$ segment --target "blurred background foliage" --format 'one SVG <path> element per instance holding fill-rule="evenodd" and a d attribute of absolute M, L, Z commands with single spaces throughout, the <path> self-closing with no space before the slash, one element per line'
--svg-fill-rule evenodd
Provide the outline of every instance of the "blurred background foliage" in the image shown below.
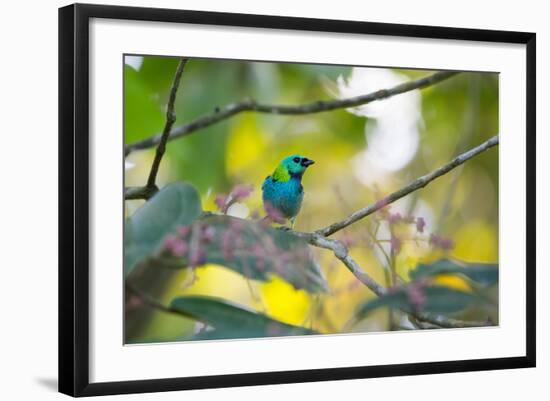
<path fill-rule="evenodd" d="M 298 152 L 316 161 L 302 179 L 306 196 L 295 227 L 299 231 L 313 231 L 332 223 L 394 191 L 498 133 L 499 111 L 498 74 L 464 72 L 436 85 L 349 110 L 344 109 L 311 115 L 281 116 L 246 112 L 168 143 L 157 181 L 160 188 L 170 182 L 184 181 L 197 188 L 204 211 L 216 211 L 215 198 L 239 184 L 250 184 L 255 188 L 250 197 L 232 206 L 227 214 L 245 218 L 262 213 L 261 184 L 284 156 Z M 358 308 L 376 297 L 365 287 L 328 251 L 312 249 L 331 290 L 324 294 L 311 294 L 276 276 L 267 282 L 249 280 L 235 271 L 219 265 L 208 264 L 195 270 L 155 270 L 140 277 L 140 287 L 163 303 L 170 304 L 174 298 L 201 295 L 224 299 L 249 307 L 285 324 L 299 326 L 322 333 L 332 333 L 412 328 L 405 315 L 381 307 L 357 319 Z M 424 188 L 391 205 L 390 213 L 420 217 L 427 223 L 421 234 L 409 226 L 393 227 L 403 239 L 394 261 L 396 272 L 404 278 L 421 263 L 429 263 L 447 257 L 473 262 L 498 263 L 498 148 L 475 158 Z M 250 98 L 262 103 L 295 104 L 368 93 L 427 75 L 434 71 L 192 59 L 186 64 L 176 102 L 176 127 L 231 103 Z M 124 70 L 124 144 L 130 144 L 161 132 L 165 122 L 165 108 L 178 58 L 126 56 Z M 387 255 L 392 254 L 389 223 L 376 214 L 334 235 L 349 242 L 351 253 L 364 270 L 380 283 L 388 284 Z M 125 320 L 127 342 L 167 341 L 191 337 L 202 325 L 192 319 L 159 311 L 128 298 Z M 131 153 L 126 159 L 125 186 L 144 186 L 154 154 L 152 149 Z M 468 308 L 453 316 L 460 318 L 488 320 L 498 324 L 498 282 L 489 289 L 490 306 Z M 438 284 L 469 292 L 473 287 L 462 276 L 438 275 Z M 448 239 L 453 245 L 442 249 L 429 242 L 430 233 Z M 125 202 L 125 214 L 129 218 L 145 203 L 133 200 Z"/>

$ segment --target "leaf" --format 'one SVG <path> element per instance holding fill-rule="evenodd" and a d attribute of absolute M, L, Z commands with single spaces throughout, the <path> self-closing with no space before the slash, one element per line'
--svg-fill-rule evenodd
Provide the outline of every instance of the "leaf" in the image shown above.
<path fill-rule="evenodd" d="M 287 324 L 273 319 L 264 314 L 248 309 L 243 306 L 214 297 L 200 296 L 182 296 L 172 300 L 171 304 L 172 308 L 190 315 L 214 328 L 214 330 L 200 333 L 188 339 L 252 338 L 257 337 L 265 337 L 315 334 L 316 332 L 306 328 Z"/>
<path fill-rule="evenodd" d="M 456 313 L 482 301 L 479 297 L 473 294 L 442 286 L 431 286 L 422 289 L 425 298 L 425 302 L 420 311 L 434 313 L 445 314 Z M 360 319 L 364 318 L 371 311 L 380 307 L 389 307 L 402 310 L 406 312 L 413 312 L 414 310 L 410 302 L 410 297 L 408 292 L 410 287 L 401 287 L 395 291 L 362 304 L 355 315 Z"/>
<path fill-rule="evenodd" d="M 125 275 L 129 274 L 137 264 L 141 262 L 159 249 L 160 244 L 167 234 L 174 232 L 176 227 L 190 224 L 198 218 L 202 212 L 199 195 L 192 185 L 181 183 L 174 183 L 166 186 L 156 194 L 130 217 L 125 221 L 124 238 L 124 267 Z"/>
<path fill-rule="evenodd" d="M 498 264 L 474 263 L 467 263 L 445 259 L 440 260 L 430 264 L 419 264 L 415 270 L 410 271 L 409 275 L 411 280 L 415 280 L 426 277 L 432 277 L 443 274 L 459 274 L 465 276 L 469 279 L 485 287 L 490 286 L 498 282 L 499 276 Z"/>
<path fill-rule="evenodd" d="M 210 240 L 202 240 L 199 246 L 203 257 L 200 264 L 212 263 L 227 267 L 251 279 L 266 281 L 274 274 L 279 276 L 298 289 L 304 289 L 311 293 L 327 291 L 328 287 L 319 266 L 313 258 L 307 241 L 294 235 L 290 232 L 273 228 L 261 222 L 242 219 L 224 215 L 216 215 L 212 214 L 203 217 L 188 229 L 190 233 L 204 232 L 209 229 L 212 234 Z M 174 267 L 187 267 L 189 263 L 191 249 L 188 255 L 179 259 L 171 258 L 170 264 Z M 193 233 L 186 238 L 189 250 L 193 241 Z"/>

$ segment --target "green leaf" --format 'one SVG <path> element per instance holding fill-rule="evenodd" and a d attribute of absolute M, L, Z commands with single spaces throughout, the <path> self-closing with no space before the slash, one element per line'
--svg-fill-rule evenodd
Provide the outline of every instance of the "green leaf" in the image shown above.
<path fill-rule="evenodd" d="M 473 305 L 482 301 L 478 296 L 448 287 L 442 286 L 430 286 L 421 290 L 425 298 L 425 302 L 420 311 L 443 314 L 450 314 L 459 312 Z M 389 307 L 402 310 L 406 312 L 413 312 L 415 308 L 411 305 L 409 293 L 410 286 L 400 288 L 383 296 L 376 298 L 361 305 L 356 314 L 357 318 L 361 319 L 365 317 L 373 310 L 382 307 Z"/>
<path fill-rule="evenodd" d="M 415 280 L 426 277 L 432 277 L 443 274 L 458 274 L 467 277 L 468 279 L 485 287 L 490 286 L 498 282 L 499 276 L 498 264 L 472 263 L 468 263 L 445 259 L 440 260 L 430 264 L 419 264 L 415 270 L 410 271 L 409 275 L 411 280 Z"/>
<path fill-rule="evenodd" d="M 210 339 L 233 338 L 247 338 L 315 334 L 312 330 L 302 327 L 291 325 L 275 320 L 264 314 L 248 309 L 243 306 L 214 297 L 198 296 L 182 296 L 172 300 L 171 304 L 172 308 L 190 315 L 214 328 L 214 330 L 201 333 L 187 339 Z"/>
<path fill-rule="evenodd" d="M 156 252 L 166 235 L 175 231 L 176 227 L 190 224 L 198 218 L 202 212 L 200 198 L 193 186 L 183 183 L 174 183 L 166 186 L 156 194 L 130 217 L 125 221 L 124 238 L 124 267 L 125 275 L 129 274 L 136 265 Z"/>
<path fill-rule="evenodd" d="M 290 232 L 273 228 L 261 222 L 242 219 L 224 215 L 218 215 L 210 214 L 203 217 L 190 228 L 190 233 L 195 233 L 210 229 L 213 235 L 208 241 L 202 240 L 199 247 L 204 255 L 204 259 L 201 264 L 211 263 L 221 265 L 233 270 L 251 279 L 266 281 L 274 274 L 279 276 L 298 289 L 304 289 L 311 293 L 327 291 L 328 287 L 319 266 L 312 256 L 307 240 L 298 237 Z M 182 259 L 171 258 L 163 260 L 173 267 L 181 268 L 189 265 L 188 254 Z M 185 238 L 190 250 L 195 234 L 191 234 Z"/>

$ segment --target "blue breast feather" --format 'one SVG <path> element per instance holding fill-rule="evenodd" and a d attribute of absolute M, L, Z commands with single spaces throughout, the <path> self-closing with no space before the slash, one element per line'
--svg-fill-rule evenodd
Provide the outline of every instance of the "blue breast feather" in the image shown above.
<path fill-rule="evenodd" d="M 264 203 L 270 203 L 272 207 L 278 210 L 287 218 L 291 218 L 296 216 L 300 210 L 303 198 L 303 189 L 300 177 L 293 177 L 289 180 L 285 182 L 273 180 L 271 176 L 268 176 L 265 180 L 262 186 L 263 196 Z"/>

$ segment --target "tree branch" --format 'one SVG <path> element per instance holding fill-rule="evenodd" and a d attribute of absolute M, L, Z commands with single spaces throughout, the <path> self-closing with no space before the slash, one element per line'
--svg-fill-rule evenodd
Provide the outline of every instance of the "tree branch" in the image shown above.
<path fill-rule="evenodd" d="M 458 74 L 458 72 L 442 71 L 416 80 L 412 80 L 394 87 L 351 98 L 322 101 L 318 101 L 302 105 L 272 105 L 260 104 L 253 100 L 248 100 L 230 104 L 221 109 L 200 117 L 189 123 L 176 128 L 169 134 L 168 141 L 185 136 L 242 112 L 250 111 L 280 115 L 296 115 L 309 114 L 330 111 L 343 108 L 356 107 L 378 100 L 384 99 L 413 90 L 420 89 L 433 85 Z M 126 156 L 133 151 L 153 147 L 163 139 L 164 132 L 144 140 L 126 145 L 125 152 Z"/>
<path fill-rule="evenodd" d="M 387 294 L 387 289 L 379 284 L 367 273 L 358 264 L 351 256 L 347 247 L 340 241 L 333 239 L 327 238 L 317 233 L 309 233 L 292 231 L 292 233 L 302 238 L 307 239 L 310 244 L 317 247 L 331 250 L 334 254 L 348 269 L 357 279 L 379 297 Z M 418 320 L 446 328 L 482 327 L 487 325 L 487 322 L 475 321 L 464 321 L 443 316 L 424 312 L 418 312 L 412 313 L 409 311 L 402 311 L 411 315 Z"/>
<path fill-rule="evenodd" d="M 161 161 L 166 149 L 166 144 L 170 135 L 173 125 L 176 119 L 175 111 L 174 110 L 176 97 L 183 71 L 188 59 L 182 58 L 178 64 L 171 88 L 167 105 L 166 114 L 166 122 L 162 133 L 158 141 L 158 145 L 156 149 L 155 157 L 153 161 L 146 185 L 145 187 L 132 188 L 125 190 L 125 199 L 136 199 L 143 198 L 148 199 L 158 191 L 158 187 L 156 185 L 156 179 Z"/>
<path fill-rule="evenodd" d="M 296 235 L 307 240 L 313 246 L 331 250 L 334 254 L 350 271 L 357 279 L 378 296 L 387 294 L 387 289 L 376 282 L 369 274 L 364 271 L 350 255 L 347 247 L 340 241 L 327 237 L 413 192 L 424 187 L 437 178 L 447 173 L 468 160 L 498 144 L 499 140 L 498 134 L 478 146 L 460 155 L 444 165 L 430 173 L 416 179 L 406 186 L 375 203 L 351 214 L 348 218 L 312 233 L 291 231 Z M 487 322 L 465 321 L 450 318 L 440 315 L 436 315 L 423 312 L 412 313 L 405 311 L 419 320 L 442 327 L 450 328 L 486 326 Z"/>
<path fill-rule="evenodd" d="M 415 191 L 424 187 L 432 181 L 464 163 L 468 160 L 498 144 L 500 138 L 496 135 L 480 145 L 458 156 L 453 160 L 430 173 L 416 179 L 404 187 L 392 193 L 379 201 L 353 213 L 344 220 L 331 224 L 331 225 L 316 231 L 316 233 L 325 236 L 329 236 L 342 229 L 356 222 L 373 213 Z"/>

